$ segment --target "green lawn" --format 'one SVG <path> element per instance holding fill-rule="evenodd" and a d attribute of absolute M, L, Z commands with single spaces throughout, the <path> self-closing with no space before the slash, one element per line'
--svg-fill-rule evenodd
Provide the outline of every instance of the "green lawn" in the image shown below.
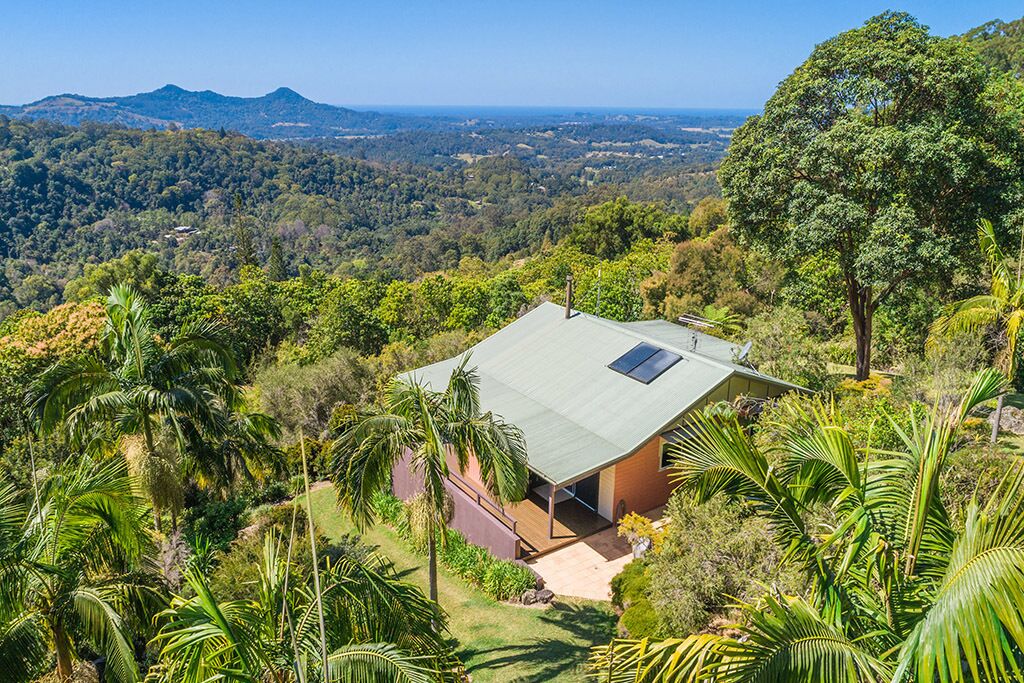
<path fill-rule="evenodd" d="M 546 609 L 519 607 L 498 603 L 465 582 L 449 575 L 442 569 L 439 575 L 440 602 L 449 615 L 451 632 L 457 642 L 457 650 L 475 683 L 493 681 L 581 681 L 585 679 L 581 667 L 587 658 L 590 645 L 607 642 L 614 634 L 615 616 L 608 604 L 583 600 L 565 599 Z M 362 534 L 363 541 L 391 559 L 403 577 L 427 590 L 426 559 L 415 553 L 388 527 L 378 526 Z M 332 539 L 354 530 L 348 518 L 334 507 L 336 499 L 332 486 L 312 492 L 314 518 L 318 527 Z"/>

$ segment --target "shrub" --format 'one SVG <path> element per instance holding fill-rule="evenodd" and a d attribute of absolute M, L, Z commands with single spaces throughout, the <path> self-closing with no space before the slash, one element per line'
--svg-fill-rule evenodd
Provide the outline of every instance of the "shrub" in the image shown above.
<path fill-rule="evenodd" d="M 663 630 L 673 633 L 690 633 L 705 630 L 713 618 L 730 615 L 729 605 L 739 601 L 752 601 L 761 594 L 764 585 L 776 585 L 784 594 L 799 594 L 805 585 L 801 573 L 783 561 L 783 553 L 774 542 L 771 528 L 763 517 L 753 515 L 749 509 L 718 496 L 701 505 L 694 504 L 687 495 L 677 493 L 670 499 L 666 514 L 670 519 L 661 551 L 647 557 L 650 588 L 644 592 L 656 611 Z"/>
<path fill-rule="evenodd" d="M 663 532 L 655 528 L 651 519 L 634 512 L 630 512 L 622 517 L 619 521 L 617 535 L 626 538 L 630 544 L 634 546 L 641 540 L 647 540 L 651 542 L 651 546 L 655 551 L 659 548 L 663 538 Z"/>
<path fill-rule="evenodd" d="M 484 573 L 483 589 L 497 600 L 512 600 L 522 595 L 524 591 L 533 588 L 536 584 L 536 577 L 528 567 L 509 560 L 497 560 L 491 557 L 492 561 Z"/>
<path fill-rule="evenodd" d="M 368 362 L 351 349 L 341 349 L 337 353 L 309 365 L 286 364 L 266 366 L 258 371 L 255 382 L 263 411 L 278 420 L 288 441 L 293 441 L 301 427 L 307 437 L 319 437 L 325 430 L 334 407 L 340 403 L 358 403 L 370 397 L 373 386 L 373 375 Z"/>
<path fill-rule="evenodd" d="M 457 531 L 449 529 L 447 535 L 446 543 L 441 552 L 441 561 L 448 570 L 474 585 L 483 586 L 485 581 L 485 577 L 489 564 L 490 555 L 486 549 L 470 543 Z"/>
<path fill-rule="evenodd" d="M 205 539 L 213 550 L 224 550 L 237 536 L 239 531 L 246 525 L 248 516 L 246 510 L 248 506 L 247 501 L 240 497 L 233 497 L 223 501 L 212 498 L 207 492 L 197 491 L 188 496 L 182 519 L 185 537 L 194 548 L 197 539 Z"/>
<path fill-rule="evenodd" d="M 536 586 L 536 577 L 527 566 L 511 561 L 496 558 L 485 548 L 472 544 L 458 530 L 447 528 L 438 546 L 438 562 L 454 575 L 480 588 L 496 600 L 510 600 L 518 597 L 525 591 Z M 390 494 L 379 493 L 373 498 L 372 505 L 379 519 L 395 529 L 401 537 L 421 553 L 426 549 L 414 533 L 409 520 L 410 505 Z"/>
<path fill-rule="evenodd" d="M 651 601 L 646 598 L 641 598 L 629 606 L 622 614 L 619 621 L 619 629 L 624 637 L 633 638 L 642 638 L 656 635 L 660 622 L 659 618 Z"/>
<path fill-rule="evenodd" d="M 647 572 L 647 563 L 642 560 L 632 560 L 611 580 L 612 604 L 619 609 L 624 609 L 637 600 L 644 599 L 650 588 L 650 579 Z"/>
<path fill-rule="evenodd" d="M 293 516 L 297 533 L 303 533 L 307 525 L 307 518 L 305 509 L 300 505 L 286 504 L 288 505 L 266 505 L 255 508 L 250 511 L 249 516 L 251 523 L 256 524 L 261 531 L 273 528 L 282 536 L 288 536 L 291 531 Z"/>
<path fill-rule="evenodd" d="M 330 472 L 328 460 L 329 443 L 306 436 L 304 440 L 307 464 L 311 483 L 326 478 Z M 302 475 L 302 447 L 300 441 L 296 441 L 284 449 L 285 466 L 288 472 L 293 472 L 298 475 Z M 300 491 L 304 485 L 304 481 L 301 476 L 297 476 Z"/>
<path fill-rule="evenodd" d="M 371 502 L 372 507 L 379 520 L 392 527 L 398 528 L 401 524 L 405 514 L 404 509 L 404 503 L 392 494 L 378 491 L 374 495 Z"/>
<path fill-rule="evenodd" d="M 248 486 L 241 495 L 248 500 L 250 506 L 255 506 L 278 503 L 293 495 L 288 483 L 287 482 L 273 480 L 261 484 Z"/>
<path fill-rule="evenodd" d="M 924 413 L 921 404 L 901 403 L 891 394 L 891 381 L 874 375 L 863 382 L 844 381 L 836 390 L 835 399 L 846 429 L 856 447 L 863 448 L 869 445 L 872 449 L 893 450 L 904 446 L 894 423 L 909 433 L 912 420 L 922 418 Z"/>

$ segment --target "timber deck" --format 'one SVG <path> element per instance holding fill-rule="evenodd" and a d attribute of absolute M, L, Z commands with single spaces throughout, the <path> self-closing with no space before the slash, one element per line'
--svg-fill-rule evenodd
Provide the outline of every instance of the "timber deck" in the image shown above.
<path fill-rule="evenodd" d="M 505 511 L 516 520 L 516 532 L 521 540 L 521 559 L 532 559 L 567 545 L 611 526 L 610 522 L 572 498 L 556 503 L 553 539 L 549 537 L 548 501 L 532 491 L 525 501 L 505 506 Z"/>

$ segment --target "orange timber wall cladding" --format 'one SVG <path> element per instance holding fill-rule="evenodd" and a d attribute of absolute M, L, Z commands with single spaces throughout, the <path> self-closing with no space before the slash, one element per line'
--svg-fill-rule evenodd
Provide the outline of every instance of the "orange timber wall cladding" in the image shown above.
<path fill-rule="evenodd" d="M 652 439 L 633 455 L 613 465 L 614 473 L 613 494 L 611 502 L 612 521 L 617 521 L 622 511 L 643 513 L 666 504 L 674 487 L 670 478 L 670 471 L 660 469 L 662 440 L 660 435 Z M 739 377 L 734 377 L 720 385 L 707 395 L 696 409 L 724 400 L 731 400 L 740 396 L 764 398 L 782 393 L 779 389 L 762 382 L 754 381 Z"/>
<path fill-rule="evenodd" d="M 660 470 L 660 455 L 661 437 L 655 437 L 633 455 L 615 464 L 613 506 L 613 514 L 617 520 L 622 509 L 621 501 L 625 502 L 625 512 L 633 511 L 642 513 L 665 504 L 673 487 L 671 483 L 668 470 Z"/>

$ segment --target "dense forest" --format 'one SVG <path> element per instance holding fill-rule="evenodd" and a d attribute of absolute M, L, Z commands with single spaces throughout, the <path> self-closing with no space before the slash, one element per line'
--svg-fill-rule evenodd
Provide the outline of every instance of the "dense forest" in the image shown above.
<path fill-rule="evenodd" d="M 0 118 L 0 469 L 0 668 L 14 681 L 192 682 L 583 680 L 586 675 L 614 681 L 836 681 L 852 683 L 1019 680 L 1024 666 L 1024 413 L 1019 340 L 1024 311 L 1024 93 L 1021 21 L 988 23 L 961 36 L 939 38 L 907 14 L 887 12 L 817 45 L 758 113 L 734 128 L 722 120 L 692 132 L 674 122 L 532 123 L 299 144 L 259 141 L 230 131 L 137 129 Z M 451 509 L 427 487 L 446 473 L 448 449 L 483 461 L 492 495 L 503 501 L 525 496 L 527 454 L 516 428 L 482 407 L 471 358 L 438 390 L 401 373 L 458 354 L 542 302 L 561 299 L 571 274 L 577 310 L 616 320 L 686 319 L 738 344 L 754 342 L 745 364 L 808 389 L 762 404 L 755 423 L 744 406 L 719 403 L 693 415 L 688 438 L 671 448 L 674 491 L 662 527 L 634 513 L 619 520 L 619 533 L 646 549 L 611 582 L 611 603 L 560 598 L 547 609 L 514 603 L 536 583 L 524 566 L 496 558 L 448 527 Z M 407 446 L 428 478 L 422 494 L 405 503 L 389 495 L 391 464 Z"/>
<path fill-rule="evenodd" d="M 265 264 L 274 242 L 280 242 L 287 272 L 296 273 L 300 264 L 337 273 L 378 273 L 384 277 L 408 277 L 456 266 L 467 255 L 491 261 L 507 255 L 528 253 L 564 237 L 580 208 L 624 192 L 678 211 L 716 190 L 708 159 L 721 155 L 725 144 L 719 141 L 711 152 L 661 168 L 594 161 L 553 166 L 515 155 L 484 155 L 471 163 L 437 169 L 412 165 L 382 166 L 281 143 L 258 142 L 236 134 L 205 131 L 148 132 L 88 124 L 76 129 L 50 123 L 0 119 L 0 297 L 7 312 L 19 307 L 45 308 L 58 302 L 67 280 L 81 274 L 82 264 L 103 262 L 134 248 L 157 252 L 166 266 L 226 284 L 237 261 L 240 233 L 248 234 L 255 256 Z"/>

